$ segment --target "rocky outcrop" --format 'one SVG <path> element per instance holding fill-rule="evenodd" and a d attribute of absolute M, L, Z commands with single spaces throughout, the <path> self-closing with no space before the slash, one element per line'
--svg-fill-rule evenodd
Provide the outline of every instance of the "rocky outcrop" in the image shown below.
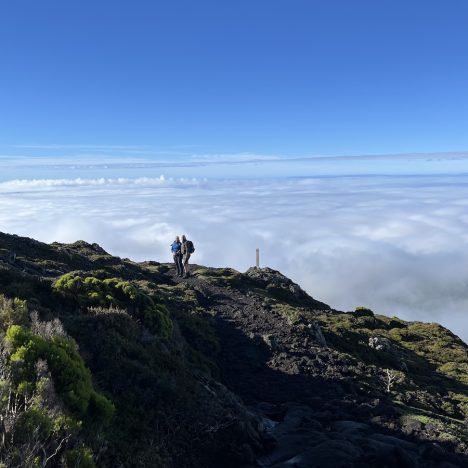
<path fill-rule="evenodd" d="M 298 285 L 278 271 L 267 267 L 261 268 L 252 267 L 247 270 L 244 275 L 246 279 L 255 285 L 265 288 L 266 292 L 275 299 L 284 300 L 307 307 L 325 310 L 330 310 L 330 306 L 312 298 Z"/>
<path fill-rule="evenodd" d="M 389 339 L 382 337 L 377 336 L 373 336 L 369 338 L 368 343 L 370 347 L 380 351 L 395 353 L 395 349 L 392 345 L 391 341 Z"/>
<path fill-rule="evenodd" d="M 324 347 L 328 346 L 322 330 L 320 326 L 315 322 L 307 323 L 307 327 L 314 341 L 320 345 L 320 346 Z"/>
<path fill-rule="evenodd" d="M 284 468 L 292 466 L 302 468 L 337 467 L 355 467 L 370 468 L 380 466 L 391 468 L 435 467 L 464 466 L 464 461 L 437 443 L 406 439 L 391 433 L 381 433 L 371 424 L 349 419 L 341 419 L 330 422 L 321 411 L 308 406 L 289 403 L 279 406 L 272 406 L 264 403 L 257 406 L 257 410 L 264 415 L 265 427 L 274 448 L 266 454 L 257 459 L 258 466 L 269 468 Z"/>
<path fill-rule="evenodd" d="M 379 336 L 370 336 L 368 342 L 369 347 L 387 354 L 391 355 L 395 362 L 398 362 L 398 369 L 408 373 L 408 367 L 405 361 L 405 353 L 403 349 L 397 345 L 387 338 Z"/>

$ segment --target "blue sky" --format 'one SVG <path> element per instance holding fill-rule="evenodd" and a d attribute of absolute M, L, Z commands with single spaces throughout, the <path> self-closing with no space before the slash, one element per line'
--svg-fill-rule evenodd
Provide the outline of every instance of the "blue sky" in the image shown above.
<path fill-rule="evenodd" d="M 230 153 L 249 152 L 260 154 L 301 155 L 457 151 L 468 149 L 468 59 L 468 4 L 465 0 L 430 1 L 344 0 L 238 0 L 234 2 L 180 0 L 176 2 L 148 1 L 86 1 L 17 0 L 0 4 L 0 155 L 70 155 L 79 151 L 72 145 L 115 146 L 105 154 L 124 154 L 118 147 L 150 146 L 154 154 Z M 97 158 L 104 151 L 93 151 Z"/>
<path fill-rule="evenodd" d="M 0 230 L 49 242 L 96 241 L 111 253 L 136 260 L 170 261 L 169 245 L 175 234 L 186 233 L 197 245 L 194 262 L 214 266 L 230 266 L 243 271 L 253 263 L 255 248 L 260 247 L 262 263 L 284 272 L 315 297 L 345 311 L 364 304 L 379 312 L 412 320 L 439 321 L 468 341 L 468 271 L 468 2 L 464 0 L 329 0 L 145 1 L 87 1 L 18 0 L 0 3 Z"/>

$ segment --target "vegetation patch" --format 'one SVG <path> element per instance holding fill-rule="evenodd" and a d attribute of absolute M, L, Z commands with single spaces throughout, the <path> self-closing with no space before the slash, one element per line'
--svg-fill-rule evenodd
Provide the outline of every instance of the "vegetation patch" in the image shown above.
<path fill-rule="evenodd" d="M 161 338 L 169 338 L 172 332 L 172 323 L 164 305 L 156 303 L 153 298 L 139 290 L 136 286 L 128 281 L 123 281 L 116 278 L 109 278 L 101 279 L 94 276 L 81 276 L 73 273 L 69 273 L 62 276 L 53 283 L 53 291 L 71 305 L 77 307 L 109 307 L 126 308 L 132 316 L 139 320 L 152 333 Z"/>
<path fill-rule="evenodd" d="M 9 357 L 9 362 L 13 372 L 13 378 L 17 388 L 21 392 L 32 392 L 35 386 L 35 365 L 40 360 L 44 360 L 47 364 L 52 376 L 57 392 L 71 412 L 79 418 L 86 418 L 91 407 L 93 419 L 104 424 L 112 417 L 114 410 L 112 403 L 103 396 L 96 393 L 93 389 L 91 375 L 77 351 L 75 342 L 70 337 L 54 336 L 48 339 L 35 335 L 30 330 L 18 325 L 11 325 L 7 330 L 5 341 L 11 348 L 11 353 Z"/>
<path fill-rule="evenodd" d="M 278 313 L 282 316 L 286 318 L 291 325 L 297 323 L 301 320 L 301 313 L 297 308 L 290 305 L 286 303 L 279 303 L 271 305 L 272 310 Z"/>

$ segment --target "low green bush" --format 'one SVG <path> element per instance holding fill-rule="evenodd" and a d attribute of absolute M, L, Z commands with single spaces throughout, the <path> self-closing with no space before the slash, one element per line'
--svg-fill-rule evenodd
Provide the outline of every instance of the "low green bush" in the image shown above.
<path fill-rule="evenodd" d="M 353 313 L 354 316 L 357 317 L 374 317 L 374 314 L 372 310 L 366 307 L 361 306 L 357 306 L 359 307 L 356 307 L 354 312 Z"/>
<path fill-rule="evenodd" d="M 86 447 L 82 447 L 84 448 L 80 448 L 67 451 L 65 455 L 65 462 L 67 468 L 77 468 L 75 467 L 84 468 L 95 468 L 95 464 L 94 462 L 92 453 L 90 449 Z"/>
<path fill-rule="evenodd" d="M 111 278 L 102 280 L 93 276 L 89 276 L 84 278 L 74 273 L 67 273 L 55 281 L 53 285 L 53 290 L 61 296 L 76 301 L 79 305 L 96 306 L 121 306 L 137 298 L 138 292 L 136 288 L 127 281 L 121 281 L 115 278 Z"/>
<path fill-rule="evenodd" d="M 17 299 L 19 298 L 10 299 L 1 294 L 0 295 L 0 329 L 6 330 L 9 326 L 14 324 L 23 325 L 29 321 L 29 317 L 27 303 L 25 300 Z"/>
<path fill-rule="evenodd" d="M 17 325 L 13 325 L 8 328 L 5 339 L 7 344 L 11 347 L 10 362 L 18 389 L 30 390 L 31 386 L 35 384 L 35 366 L 38 360 L 42 359 L 46 361 L 54 382 L 55 388 L 69 410 L 78 417 L 86 417 L 91 399 L 93 409 L 100 408 L 94 414 L 100 417 L 99 422 L 106 423 L 113 415 L 113 404 L 103 396 L 94 393 L 90 372 L 85 365 L 81 357 L 77 351 L 75 341 L 68 337 L 54 336 L 48 339 L 35 335 L 24 327 Z"/>
<path fill-rule="evenodd" d="M 18 421 L 16 423 L 14 429 L 14 440 L 16 444 L 26 443 L 33 436 L 45 440 L 50 436 L 53 430 L 53 425 L 52 421 L 47 414 L 45 410 L 36 407 L 32 407 L 19 415 Z"/>
<path fill-rule="evenodd" d="M 88 412 L 90 417 L 92 421 L 109 421 L 112 417 L 115 411 L 115 408 L 111 401 L 102 395 L 94 391 L 92 391 L 90 395 Z"/>
<path fill-rule="evenodd" d="M 74 273 L 69 273 L 62 276 L 54 282 L 53 289 L 56 294 L 78 307 L 116 307 L 126 309 L 152 333 L 162 338 L 169 338 L 172 332 L 172 324 L 165 306 L 157 303 L 148 295 L 142 292 L 128 281 L 122 281 L 116 278 L 99 279 L 93 276 L 82 277 Z"/>

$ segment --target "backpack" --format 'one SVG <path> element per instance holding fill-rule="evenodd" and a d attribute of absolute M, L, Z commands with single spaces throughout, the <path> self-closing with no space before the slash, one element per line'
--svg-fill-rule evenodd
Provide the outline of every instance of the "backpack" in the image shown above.
<path fill-rule="evenodd" d="M 186 240 L 186 251 L 190 254 L 194 253 L 195 251 L 195 249 L 192 241 L 188 240 L 187 242 Z"/>

